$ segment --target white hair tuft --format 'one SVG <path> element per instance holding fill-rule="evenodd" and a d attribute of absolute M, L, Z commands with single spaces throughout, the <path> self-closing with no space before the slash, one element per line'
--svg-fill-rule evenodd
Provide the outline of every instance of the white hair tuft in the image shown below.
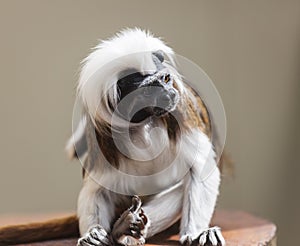
<path fill-rule="evenodd" d="M 120 76 L 120 72 L 129 69 L 134 69 L 142 73 L 146 71 L 151 71 L 157 69 L 152 58 L 152 52 L 162 51 L 170 64 L 175 66 L 174 60 L 173 58 L 174 54 L 173 50 L 169 47 L 159 38 L 154 37 L 149 31 L 145 31 L 138 28 L 131 29 L 127 28 L 118 33 L 113 37 L 107 40 L 103 40 L 94 48 L 92 53 L 83 60 L 83 64 L 78 85 L 78 93 L 82 100 L 92 119 L 93 119 L 97 116 L 104 120 L 108 120 L 111 115 L 109 104 L 109 102 L 113 104 L 117 102 L 117 92 L 116 83 Z"/>

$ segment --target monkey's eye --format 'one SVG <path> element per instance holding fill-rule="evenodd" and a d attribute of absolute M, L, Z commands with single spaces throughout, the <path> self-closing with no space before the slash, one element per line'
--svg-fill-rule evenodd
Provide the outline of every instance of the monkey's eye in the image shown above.
<path fill-rule="evenodd" d="M 164 76 L 164 82 L 167 83 L 170 81 L 170 75 L 168 74 Z"/>

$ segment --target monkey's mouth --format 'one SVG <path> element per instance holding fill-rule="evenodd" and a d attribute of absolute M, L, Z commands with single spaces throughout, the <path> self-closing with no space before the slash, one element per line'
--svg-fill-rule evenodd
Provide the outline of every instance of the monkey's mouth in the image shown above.
<path fill-rule="evenodd" d="M 154 106 L 155 107 L 147 107 L 142 109 L 135 113 L 131 119 L 130 118 L 130 122 L 137 123 L 144 121 L 147 118 L 153 116 L 158 118 L 163 116 L 167 114 L 173 110 L 168 110 L 167 108 L 163 108 Z"/>
<path fill-rule="evenodd" d="M 170 94 L 166 94 L 159 98 L 158 99 L 155 106 L 151 107 L 151 111 L 154 116 L 159 117 L 171 112 L 176 108 L 179 98 L 177 94 L 176 93 L 169 95 Z"/>
<path fill-rule="evenodd" d="M 158 107 L 154 107 L 153 110 L 153 115 L 157 117 L 160 117 L 168 113 L 169 111 L 165 109 Z"/>
<path fill-rule="evenodd" d="M 179 100 L 179 96 L 177 94 L 170 96 L 167 94 L 156 99 L 153 104 L 153 100 L 149 102 L 146 101 L 147 98 L 140 96 L 133 99 L 131 104 L 118 106 L 116 110 L 121 117 L 133 123 L 139 123 L 143 121 L 147 118 L 152 116 L 158 118 L 164 116 L 169 113 L 176 109 Z M 141 105 L 146 105 L 150 105 L 142 108 L 141 109 Z"/>

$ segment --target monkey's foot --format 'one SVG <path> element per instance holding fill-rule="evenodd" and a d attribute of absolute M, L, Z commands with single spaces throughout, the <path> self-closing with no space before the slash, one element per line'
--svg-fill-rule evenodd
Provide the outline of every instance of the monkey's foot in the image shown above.
<path fill-rule="evenodd" d="M 202 232 L 196 240 L 192 240 L 191 236 L 187 235 L 182 236 L 180 240 L 182 243 L 182 244 L 187 246 L 191 245 L 206 246 L 211 246 L 209 245 L 216 246 L 225 246 L 225 241 L 221 232 L 221 229 L 218 227 L 212 227 Z"/>
<path fill-rule="evenodd" d="M 92 227 L 83 237 L 78 240 L 77 246 L 106 246 L 111 245 L 110 242 L 107 232 L 99 225 L 95 225 L 97 226 Z"/>
<path fill-rule="evenodd" d="M 141 208 L 142 203 L 139 197 L 134 196 L 132 200 L 132 206 L 122 214 L 120 218 L 116 222 L 113 227 L 112 236 L 117 243 L 128 246 L 143 245 L 145 244 L 145 239 L 147 232 L 148 227 L 149 228 L 150 224 L 149 220 Z"/>

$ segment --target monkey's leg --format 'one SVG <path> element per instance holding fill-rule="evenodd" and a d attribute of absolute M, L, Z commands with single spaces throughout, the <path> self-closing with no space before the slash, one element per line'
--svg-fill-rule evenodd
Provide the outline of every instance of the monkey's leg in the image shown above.
<path fill-rule="evenodd" d="M 112 243 L 108 233 L 110 232 L 110 226 L 114 215 L 114 211 L 115 205 L 112 201 L 114 199 L 108 199 L 107 190 L 101 187 L 92 180 L 88 178 L 85 183 L 80 193 L 78 203 L 78 212 L 80 233 L 82 236 L 78 241 L 78 246 L 92 246 L 97 245 L 101 246 L 108 245 L 112 245 Z"/>
<path fill-rule="evenodd" d="M 185 245 L 190 245 L 195 242 L 199 245 L 225 245 L 225 242 L 221 233 L 220 228 L 217 227 L 209 228 L 209 224 L 214 210 L 219 189 L 220 179 L 220 173 L 215 161 L 213 150 L 208 156 L 207 160 L 205 160 L 205 168 L 209 165 L 209 173 L 206 169 L 206 175 L 204 175 L 202 162 L 196 163 L 191 167 L 190 171 L 185 178 L 184 187 L 184 197 L 182 215 L 180 229 L 180 242 Z"/>

